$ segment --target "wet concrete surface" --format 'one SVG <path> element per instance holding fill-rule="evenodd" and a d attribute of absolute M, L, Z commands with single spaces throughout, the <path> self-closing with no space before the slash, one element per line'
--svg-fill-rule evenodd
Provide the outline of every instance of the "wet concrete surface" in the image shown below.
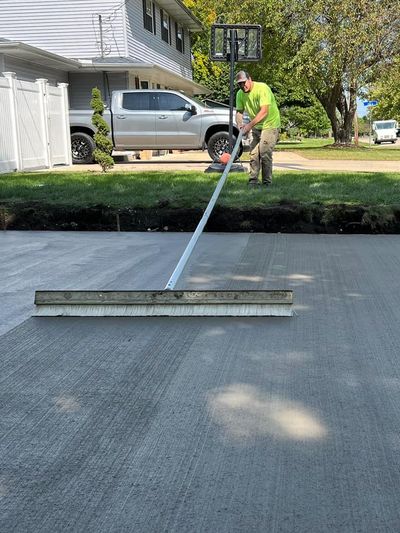
<path fill-rule="evenodd" d="M 0 236 L 2 256 L 0 284 L 2 335 L 0 339 L 0 521 L 2 531 L 229 532 L 379 532 L 399 530 L 400 434 L 399 295 L 400 236 L 244 234 L 205 234 L 181 283 L 188 288 L 292 288 L 295 292 L 297 317 L 289 318 L 244 319 L 232 318 L 121 318 L 29 318 L 35 288 L 158 288 L 164 285 L 190 234 L 126 234 L 6 232 Z"/>

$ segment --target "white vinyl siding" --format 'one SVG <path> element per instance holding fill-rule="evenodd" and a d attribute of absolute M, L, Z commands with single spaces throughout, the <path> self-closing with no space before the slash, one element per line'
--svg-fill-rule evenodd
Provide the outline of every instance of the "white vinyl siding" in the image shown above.
<path fill-rule="evenodd" d="M 79 59 L 101 57 L 100 32 L 98 14 L 102 15 L 103 37 L 105 56 L 122 57 L 127 55 L 124 32 L 124 14 L 123 3 L 116 0 L 38 0 L 34 1 L 24 0 L 1 0 L 0 17 L 0 36 L 13 41 L 20 41 L 65 57 Z M 142 26 L 142 17 L 140 22 Z"/>
<path fill-rule="evenodd" d="M 47 79 L 49 84 L 54 86 L 62 82 L 68 82 L 68 76 L 66 72 L 61 71 L 49 68 L 44 66 L 21 60 L 12 57 L 6 56 L 4 58 L 4 69 L 0 72 L 15 72 L 19 80 L 28 81 L 34 81 L 39 78 L 43 78 Z"/>
<path fill-rule="evenodd" d="M 171 46 L 162 40 L 161 33 L 160 7 L 155 3 L 156 27 L 156 36 L 144 28 L 143 21 L 143 9 L 142 0 L 128 1 L 126 8 L 127 18 L 127 30 L 128 52 L 129 56 L 133 59 L 155 64 L 165 68 L 188 79 L 192 79 L 191 58 L 190 53 L 189 32 L 185 29 L 184 36 L 185 40 L 184 47 L 185 53 L 179 52 L 176 47 L 175 22 L 171 16 Z"/>

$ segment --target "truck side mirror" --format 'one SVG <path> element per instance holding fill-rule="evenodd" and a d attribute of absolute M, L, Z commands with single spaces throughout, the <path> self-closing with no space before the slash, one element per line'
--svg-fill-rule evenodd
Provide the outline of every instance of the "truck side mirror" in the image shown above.
<path fill-rule="evenodd" d="M 192 105 L 188 103 L 186 104 L 185 105 L 185 109 L 191 113 L 193 115 L 197 114 L 197 110 L 195 106 L 196 105 Z"/>

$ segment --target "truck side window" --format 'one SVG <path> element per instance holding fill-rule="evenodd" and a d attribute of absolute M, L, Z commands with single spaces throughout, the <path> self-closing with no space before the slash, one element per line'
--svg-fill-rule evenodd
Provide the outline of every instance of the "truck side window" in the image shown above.
<path fill-rule="evenodd" d="M 158 97 L 159 106 L 159 110 L 164 111 L 188 111 L 185 107 L 189 102 L 177 95 L 168 93 L 163 94 L 161 93 Z"/>
<path fill-rule="evenodd" d="M 129 110 L 143 110 L 145 111 L 154 109 L 153 104 L 152 106 L 153 100 L 153 93 L 142 92 L 138 92 L 132 93 L 127 92 L 123 93 L 122 108 Z"/>

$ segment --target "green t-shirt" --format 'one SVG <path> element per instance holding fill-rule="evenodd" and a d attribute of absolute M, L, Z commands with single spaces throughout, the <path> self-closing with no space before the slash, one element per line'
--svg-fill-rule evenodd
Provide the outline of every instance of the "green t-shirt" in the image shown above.
<path fill-rule="evenodd" d="M 259 111 L 261 106 L 265 105 L 269 105 L 269 111 L 267 116 L 262 121 L 255 125 L 255 129 L 267 129 L 280 128 L 280 114 L 276 102 L 275 97 L 270 88 L 267 84 L 260 82 L 253 82 L 253 89 L 248 93 L 246 93 L 240 89 L 237 93 L 236 98 L 236 109 L 240 112 L 246 111 L 250 117 L 251 120 L 256 116 Z"/>

